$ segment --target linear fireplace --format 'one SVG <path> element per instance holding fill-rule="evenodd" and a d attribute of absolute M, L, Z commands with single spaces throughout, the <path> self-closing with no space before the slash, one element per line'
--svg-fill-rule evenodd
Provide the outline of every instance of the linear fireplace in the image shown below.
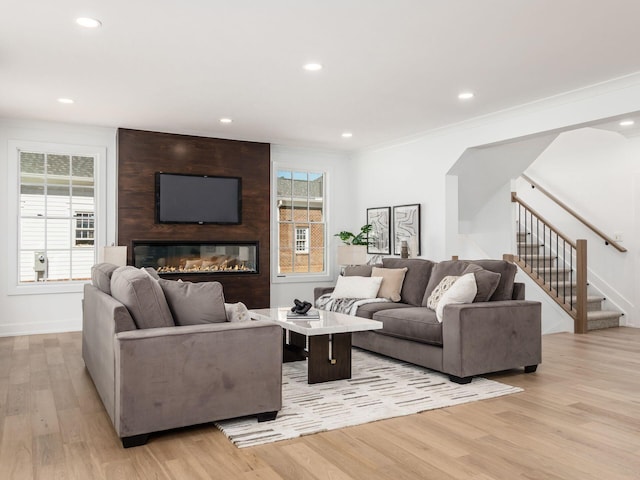
<path fill-rule="evenodd" d="M 258 242 L 219 242 L 209 241 L 205 242 L 183 241 L 133 241 L 133 258 L 135 267 L 153 267 L 160 275 L 209 274 L 259 274 L 258 249 Z"/>

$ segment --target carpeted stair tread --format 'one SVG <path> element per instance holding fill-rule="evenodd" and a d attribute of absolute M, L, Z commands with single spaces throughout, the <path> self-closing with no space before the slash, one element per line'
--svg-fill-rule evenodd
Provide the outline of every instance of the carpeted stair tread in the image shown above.
<path fill-rule="evenodd" d="M 533 254 L 522 254 L 518 256 L 528 264 L 534 267 L 539 266 L 547 265 L 552 266 L 550 265 L 555 265 L 556 257 L 554 256 L 548 256 L 544 257 Z"/>
<path fill-rule="evenodd" d="M 618 327 L 621 313 L 617 311 L 594 311 L 592 312 L 587 312 L 587 324 L 588 330 L 594 330 L 607 328 Z"/>
<path fill-rule="evenodd" d="M 547 266 L 549 267 L 532 268 L 537 273 L 539 277 L 545 279 L 546 281 L 553 280 L 557 278 L 566 279 L 570 278 L 573 271 L 568 268 L 563 268 L 552 266 Z M 534 264 L 535 266 L 535 259 Z"/>

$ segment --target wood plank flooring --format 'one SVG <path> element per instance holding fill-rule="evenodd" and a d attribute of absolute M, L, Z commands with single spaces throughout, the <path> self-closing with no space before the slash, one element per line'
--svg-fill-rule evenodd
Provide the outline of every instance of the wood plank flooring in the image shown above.
<path fill-rule="evenodd" d="M 263 446 L 237 450 L 214 426 L 193 427 L 154 436 L 146 446 L 123 450 L 82 362 L 80 333 L 0 338 L 0 479 L 128 479 L 322 480 L 431 479 L 617 480 L 640 479 L 640 329 L 618 328 L 592 332 L 586 335 L 558 334 L 543 337 L 543 363 L 535 374 L 524 375 L 521 371 L 505 372 L 488 377 L 526 390 L 522 393 L 319 434 Z"/>

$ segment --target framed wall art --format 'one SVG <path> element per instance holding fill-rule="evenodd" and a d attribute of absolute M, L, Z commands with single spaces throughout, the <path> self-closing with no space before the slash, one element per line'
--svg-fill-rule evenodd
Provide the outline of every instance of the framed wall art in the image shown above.
<path fill-rule="evenodd" d="M 394 254 L 399 255 L 401 254 L 402 241 L 406 241 L 409 251 L 409 257 L 416 257 L 421 254 L 420 241 L 420 204 L 412 204 L 410 205 L 393 206 L 393 222 L 394 228 L 393 232 L 394 238 Z"/>
<path fill-rule="evenodd" d="M 367 253 L 372 254 L 391 254 L 391 236 L 390 232 L 391 220 L 391 207 L 379 207 L 377 208 L 371 208 L 367 209 L 367 224 L 371 224 L 372 228 L 368 236 L 369 244 L 367 247 Z"/>

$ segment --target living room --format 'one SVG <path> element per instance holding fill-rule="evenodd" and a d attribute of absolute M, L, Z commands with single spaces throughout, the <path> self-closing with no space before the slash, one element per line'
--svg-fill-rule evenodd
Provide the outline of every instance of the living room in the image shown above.
<path fill-rule="evenodd" d="M 500 257 L 513 250 L 511 207 L 508 194 L 517 175 L 502 176 L 505 172 L 488 172 L 499 176 L 497 186 L 483 202 L 487 209 L 468 219 L 460 208 L 459 178 L 465 176 L 456 170 L 458 162 L 471 149 L 488 149 L 506 145 L 525 145 L 531 138 L 554 134 L 584 136 L 578 139 L 574 151 L 589 141 L 598 142 L 603 130 L 588 131 L 596 126 L 633 118 L 640 122 L 635 112 L 640 111 L 640 75 L 630 53 L 626 64 L 605 61 L 607 54 L 590 45 L 574 63 L 574 71 L 591 64 L 593 70 L 554 84 L 551 72 L 544 89 L 536 90 L 536 65 L 531 66 L 530 81 L 516 87 L 533 93 L 514 97 L 515 102 L 500 101 L 498 87 L 492 103 L 483 104 L 483 92 L 478 88 L 470 104 L 456 99 L 461 88 L 474 88 L 461 79 L 451 86 L 442 87 L 436 96 L 450 95 L 449 117 L 402 127 L 407 121 L 395 113 L 393 96 L 380 85 L 375 93 L 381 97 L 379 103 L 370 103 L 349 89 L 358 101 L 340 97 L 342 103 L 328 119 L 334 122 L 340 116 L 340 125 L 315 125 L 312 114 L 288 125 L 293 129 L 269 130 L 269 110 L 282 107 L 255 95 L 265 85 L 257 80 L 249 93 L 255 109 L 263 111 L 247 126 L 250 110 L 236 116 L 231 110 L 234 102 L 217 104 L 211 100 L 171 104 L 147 117 L 137 113 L 133 100 L 122 101 L 121 120 L 115 122 L 108 118 L 111 110 L 105 109 L 103 118 L 94 116 L 92 121 L 81 120 L 88 110 L 97 109 L 90 98 L 96 94 L 89 88 L 74 94 L 56 77 L 51 91 L 45 90 L 41 79 L 25 81 L 25 90 L 18 89 L 16 82 L 0 105 L 0 175 L 8 186 L 0 221 L 7 233 L 0 237 L 0 249 L 7 253 L 0 261 L 5 274 L 0 282 L 0 294 L 4 313 L 0 321 L 0 336 L 5 338 L 78 331 L 81 327 L 81 289 L 77 286 L 49 285 L 44 289 L 23 294 L 15 283 L 17 241 L 16 212 L 16 166 L 11 164 L 10 142 L 20 141 L 45 144 L 96 146 L 103 157 L 98 175 L 97 192 L 98 246 L 118 244 L 118 157 L 117 129 L 122 128 L 254 142 L 269 143 L 270 165 L 309 170 L 320 169 L 327 174 L 327 270 L 325 276 L 302 279 L 278 277 L 272 263 L 270 270 L 270 305 L 289 305 L 293 298 L 312 299 L 314 286 L 333 286 L 339 269 L 335 259 L 339 241 L 332 235 L 342 230 L 354 230 L 364 223 L 367 208 L 419 203 L 421 207 L 421 257 L 438 261 L 457 256 L 461 258 Z M 605 149 L 600 156 L 594 154 L 577 180 L 565 175 L 564 183 L 556 180 L 555 172 L 536 167 L 534 157 L 519 174 L 531 166 L 530 174 L 545 185 L 553 185 L 558 195 L 565 191 L 581 207 L 588 207 L 593 196 L 594 178 L 603 177 L 617 158 L 626 168 L 617 170 L 616 180 L 603 182 L 597 186 L 598 208 L 581 212 L 611 233 L 622 232 L 627 252 L 622 268 L 618 257 L 612 261 L 616 267 L 613 272 L 598 272 L 625 306 L 622 324 L 628 327 L 640 327 L 637 271 L 640 267 L 637 242 L 640 220 L 635 204 L 640 193 L 640 179 L 637 169 L 628 161 L 638 149 L 637 137 L 623 137 L 609 131 L 628 146 L 618 149 L 613 159 Z M 284 56 L 291 63 L 287 69 L 302 85 L 302 91 L 317 99 L 312 106 L 336 93 L 334 82 L 327 86 L 322 82 L 339 67 L 329 56 L 317 59 L 326 68 L 316 72 L 302 71 L 302 63 L 309 59 L 297 51 Z M 627 2 L 621 2 L 620 7 L 630 10 L 625 14 L 604 8 L 598 13 L 609 20 L 611 27 L 594 43 L 620 41 L 619 49 L 630 48 L 621 40 L 631 38 L 633 29 L 628 23 L 638 8 Z M 527 282 L 527 297 L 543 301 L 543 321 L 545 333 L 569 331 L 567 321 L 551 302 L 536 294 L 535 285 Z M 374 104 L 375 109 L 395 118 L 380 124 L 384 135 L 376 136 L 357 127 L 352 111 Z M 378 27 L 387 14 L 399 24 L 409 21 L 407 11 L 389 4 L 375 14 Z M 204 109 L 211 112 L 210 125 L 192 123 L 178 113 L 192 109 L 194 115 Z M 522 67 L 523 61 L 519 59 L 503 64 L 486 78 L 508 78 L 508 72 Z M 55 104 L 55 112 L 41 113 L 39 102 L 55 102 L 62 95 L 77 97 L 74 105 Z M 256 5 L 248 13 L 254 28 L 262 24 L 262 16 L 281 25 Z M 102 17 L 100 48 L 109 45 L 107 36 L 116 18 Z M 591 13 L 583 22 L 576 22 L 584 36 L 598 25 L 598 15 Z M 24 38 L 7 25 L 2 36 L 5 46 Z M 220 81 L 220 90 L 226 86 L 225 97 L 239 96 L 248 92 Z M 73 31 L 80 37 L 83 49 L 91 49 L 93 32 Z M 345 14 L 345 19 L 337 24 L 345 32 L 351 32 L 349 19 L 365 29 L 366 25 Z M 493 8 L 511 22 L 509 15 L 520 16 L 499 2 Z M 241 50 L 234 59 L 221 50 L 215 52 L 234 66 L 247 51 Z M 148 84 L 142 84 L 132 75 L 127 78 L 132 90 L 146 91 Z M 173 88 L 165 85 L 150 94 L 156 102 Z M 612 199 L 625 210 L 612 213 L 602 206 Z M 582 193 L 569 189 L 579 181 L 588 184 L 592 190 Z M 112 104 L 120 104 L 102 86 L 96 89 Z M 294 13 L 304 16 L 316 13 L 315 8 L 307 5 Z M 314 130 L 329 131 L 335 138 L 309 136 Z M 550 41 L 547 48 L 552 51 L 579 47 L 574 44 L 557 47 Z M 314 38 L 317 55 L 325 51 L 318 46 L 325 37 L 318 32 L 319 38 Z M 224 115 L 234 116 L 231 124 L 218 124 L 218 118 Z M 16 76 L 33 77 L 34 71 L 18 69 Z M 442 60 L 441 69 L 454 68 L 454 60 Z M 178 56 L 165 39 L 162 45 L 168 49 L 175 61 Z M 492 216 L 491 225 L 479 221 L 498 211 L 504 214 Z M 526 9 L 556 9 L 549 3 L 542 6 L 530 6 Z M 43 37 L 34 48 L 42 50 L 49 37 Z M 22 48 L 18 45 L 9 49 L 16 57 L 22 53 Z M 369 75 L 384 73 L 383 65 L 377 65 Z M 417 102 L 419 110 L 428 111 L 433 105 Z M 562 169 L 561 158 L 545 161 Z M 207 45 L 206 36 L 201 30 L 198 45 Z M 303 444 L 296 444 L 301 457 L 308 452 Z M 343 128 L 353 132 L 353 138 L 342 138 Z M 248 12 L 224 12 L 232 19 Z M 278 464 L 278 453 L 264 454 Z M 260 36 L 247 43 L 257 49 Z M 380 39 L 371 49 L 376 50 L 385 47 Z M 279 56 L 267 57 L 276 64 L 284 60 Z M 358 73 L 361 83 L 370 81 L 363 73 Z M 287 17 L 285 5 L 280 5 L 279 13 Z M 167 67 L 154 64 L 148 68 L 161 70 Z M 448 12 L 444 19 L 456 18 L 453 12 Z M 530 152 L 523 146 L 521 153 L 524 158 Z M 543 61 L 531 52 L 531 61 Z M 24 52 L 32 53 L 25 39 Z M 417 32 L 420 21 L 410 23 Z M 515 35 L 515 31 L 507 29 L 503 35 Z M 207 96 L 215 98 L 217 93 L 207 90 Z M 553 372 L 559 378 L 563 369 L 559 368 Z M 624 343 L 624 331 L 616 342 Z M 500 86 L 506 93 L 509 81 Z M 23 7 L 13 5 L 18 15 Z M 634 339 L 626 348 L 636 348 Z M 426 13 L 414 3 L 410 7 Z M 292 38 L 301 31 L 288 32 Z M 75 52 L 81 59 L 87 53 Z M 25 106 L 18 109 L 13 100 Z M 566 24 L 558 20 L 557 29 Z M 382 75 L 381 84 L 390 79 Z M 426 71 L 420 70 L 419 74 L 426 78 Z M 346 87 L 352 83 L 343 78 Z M 266 125 L 261 133 L 259 125 Z M 266 59 L 263 68 L 269 68 Z M 69 93 L 51 93 L 62 90 Z M 4 35 L 14 35 L 10 40 Z"/>

